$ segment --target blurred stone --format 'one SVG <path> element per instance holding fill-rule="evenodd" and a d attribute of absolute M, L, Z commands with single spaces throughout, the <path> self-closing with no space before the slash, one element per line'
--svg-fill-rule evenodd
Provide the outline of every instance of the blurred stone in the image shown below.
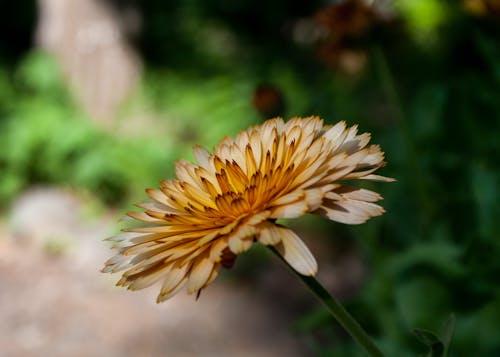
<path fill-rule="evenodd" d="M 130 46 L 127 36 L 130 32 L 137 32 L 140 22 L 140 17 L 137 11 L 130 7 L 124 7 L 119 13 L 105 1 L 93 0 L 38 0 L 39 10 L 39 16 L 36 34 L 36 41 L 37 45 L 55 55 L 62 67 L 78 100 L 92 118 L 105 125 L 110 125 L 118 107 L 134 89 L 139 79 L 142 65 L 139 57 L 134 49 Z"/>
<path fill-rule="evenodd" d="M 279 299 L 269 299 L 269 290 L 246 284 L 244 280 L 232 283 L 223 277 L 231 271 L 225 271 L 220 278 L 204 291 L 198 301 L 182 292 L 163 304 L 155 304 L 158 286 L 137 292 L 131 292 L 113 285 L 119 277 L 100 273 L 103 262 L 112 253 L 102 240 L 117 223 L 108 213 L 92 219 L 85 218 L 86 200 L 73 192 L 53 187 L 40 187 L 26 192 L 13 203 L 7 231 L 0 225 L 0 341 L 3 356 L 83 356 L 87 357 L 100 356 L 180 356 L 260 356 L 264 357 L 283 356 L 303 356 L 307 354 L 305 343 L 290 333 L 289 326 L 298 316 L 293 312 L 296 307 L 282 304 L 291 297 L 289 292 L 281 291 Z M 63 237 L 67 247 L 62 254 L 55 256 L 40 248 L 54 235 Z"/>
<path fill-rule="evenodd" d="M 54 255 L 70 255 L 73 259 L 73 268 L 77 268 L 82 265 L 93 264 L 100 266 L 105 259 L 103 239 L 109 228 L 109 220 L 95 220 L 85 219 L 83 211 L 86 203 L 74 193 L 59 188 L 49 187 L 39 187 L 30 190 L 21 195 L 12 205 L 9 222 L 9 226 L 13 239 L 21 245 L 30 245 L 46 253 Z M 103 237 L 95 241 L 98 236 Z"/>

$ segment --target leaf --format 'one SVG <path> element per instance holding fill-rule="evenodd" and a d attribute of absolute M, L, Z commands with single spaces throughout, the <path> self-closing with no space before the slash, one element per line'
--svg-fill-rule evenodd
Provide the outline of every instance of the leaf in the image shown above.
<path fill-rule="evenodd" d="M 454 314 L 451 314 L 444 324 L 438 337 L 433 333 L 429 331 L 421 329 L 414 329 L 413 332 L 416 336 L 418 340 L 429 348 L 430 350 L 426 356 L 429 357 L 446 357 L 449 351 L 452 337 L 454 333 L 456 319 Z"/>
<path fill-rule="evenodd" d="M 446 320 L 443 326 L 441 334 L 442 338 L 442 341 L 444 345 L 444 352 L 443 356 L 445 357 L 448 355 L 451 343 L 452 338 L 454 333 L 455 327 L 456 318 L 454 314 L 450 314 L 449 318 Z"/>
<path fill-rule="evenodd" d="M 464 270 L 463 266 L 460 262 L 460 259 L 463 254 L 463 248 L 458 244 L 442 239 L 447 237 L 446 227 L 444 230 L 435 231 L 436 236 L 436 240 L 434 241 L 416 243 L 409 247 L 406 251 L 392 257 L 387 264 L 388 269 L 394 274 L 401 274 L 410 269 L 416 266 L 426 266 L 431 267 L 442 273 L 452 276 L 463 274 Z"/>
<path fill-rule="evenodd" d="M 438 337 L 432 333 L 432 332 L 420 329 L 414 329 L 413 332 L 416 336 L 419 341 L 428 347 L 429 347 L 430 351 L 427 355 L 429 357 L 445 357 L 445 347 Z"/>

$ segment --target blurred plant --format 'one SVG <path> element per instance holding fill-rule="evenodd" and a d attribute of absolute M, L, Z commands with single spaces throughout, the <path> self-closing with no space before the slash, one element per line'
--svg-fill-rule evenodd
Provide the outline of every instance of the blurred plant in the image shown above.
<path fill-rule="evenodd" d="M 452 7 L 448 5 L 447 1 L 435 0 L 422 0 L 418 1 L 408 0 L 395 1 L 395 6 L 399 11 L 412 35 L 414 39 L 426 48 L 431 48 L 436 46 L 441 42 L 440 30 L 447 22 L 449 17 L 453 14 Z"/>
<path fill-rule="evenodd" d="M 29 185 L 40 183 L 58 183 L 64 185 L 70 185 L 94 192 L 107 202 L 116 205 L 129 201 L 128 190 L 138 184 L 149 182 L 150 178 L 160 173 L 158 160 L 169 160 L 164 150 L 159 149 L 157 144 L 152 144 L 143 139 L 127 140 L 116 138 L 94 127 L 74 105 L 60 78 L 58 70 L 51 58 L 41 53 L 33 53 L 20 65 L 14 76 L 12 94 L 16 99 L 7 105 L 0 123 L 0 140 L 4 145 L 0 155 L 0 167 L 2 171 L 0 178 L 0 195 L 2 204 L 6 204 L 22 189 Z M 142 153 L 148 153 L 145 160 Z"/>

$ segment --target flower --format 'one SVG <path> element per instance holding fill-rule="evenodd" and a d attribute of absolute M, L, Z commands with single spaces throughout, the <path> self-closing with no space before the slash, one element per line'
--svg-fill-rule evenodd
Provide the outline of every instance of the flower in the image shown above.
<path fill-rule="evenodd" d="M 132 290 L 142 289 L 162 280 L 162 285 L 157 301 L 164 301 L 186 286 L 188 293 L 198 293 L 215 279 L 221 267 L 231 267 L 237 255 L 246 251 L 256 242 L 273 246 L 296 271 L 304 275 L 316 275 L 317 264 L 309 249 L 293 231 L 277 223 L 279 218 L 295 218 L 310 212 L 347 224 L 359 224 L 385 211 L 376 203 L 383 197 L 369 190 L 342 184 L 337 181 L 361 179 L 380 181 L 393 180 L 373 173 L 385 164 L 383 153 L 378 145 L 369 145 L 370 133 L 357 134 L 357 126 L 347 127 L 343 121 L 333 126 L 327 125 L 318 117 L 292 118 L 286 123 L 280 118 L 268 120 L 260 126 L 252 127 L 232 138 L 227 137 L 216 146 L 213 155 L 199 145 L 193 148 L 198 165 L 181 160 L 176 163 L 176 179 L 160 182 L 160 188 L 146 190 L 152 201 L 138 204 L 144 211 L 127 213 L 131 218 L 145 223 L 138 227 L 126 229 L 125 233 L 111 238 L 119 252 L 105 263 L 104 272 L 125 271 L 117 284 Z"/>
<path fill-rule="evenodd" d="M 466 11 L 473 15 L 480 16 L 485 16 L 489 15 L 496 16 L 500 16 L 500 0 L 463 0 L 463 5 Z"/>
<path fill-rule="evenodd" d="M 333 3 L 319 9 L 312 18 L 317 28 L 317 33 L 322 34 L 317 38 L 316 53 L 319 59 L 329 67 L 339 70 L 344 74 L 353 75 L 360 73 L 367 63 L 368 53 L 366 44 L 372 31 L 382 25 L 387 26 L 393 24 L 394 16 L 389 5 L 378 2 L 362 0 L 346 0 Z"/>
<path fill-rule="evenodd" d="M 255 89 L 253 94 L 252 103 L 255 109 L 262 115 L 264 119 L 281 115 L 284 111 L 285 107 L 285 102 L 284 97 L 282 93 L 279 88 L 273 85 L 269 84 L 259 84 Z"/>

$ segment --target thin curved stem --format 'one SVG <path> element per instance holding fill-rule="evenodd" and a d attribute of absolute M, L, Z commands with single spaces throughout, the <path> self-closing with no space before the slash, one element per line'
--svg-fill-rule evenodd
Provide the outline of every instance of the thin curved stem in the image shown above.
<path fill-rule="evenodd" d="M 268 248 L 281 259 L 326 307 L 331 314 L 339 323 L 352 337 L 359 345 L 361 345 L 370 356 L 383 357 L 384 355 L 360 325 L 334 297 L 330 295 L 326 289 L 313 277 L 302 275 L 294 270 L 272 246 Z"/>

